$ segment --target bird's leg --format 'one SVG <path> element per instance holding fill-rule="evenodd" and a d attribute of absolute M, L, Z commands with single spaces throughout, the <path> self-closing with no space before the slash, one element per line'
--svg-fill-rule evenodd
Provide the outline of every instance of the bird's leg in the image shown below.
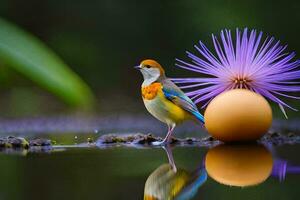
<path fill-rule="evenodd" d="M 162 141 L 160 141 L 152 142 L 152 145 L 159 146 L 159 145 L 163 145 L 164 144 L 164 140 Z M 168 131 L 167 135 L 168 135 L 171 129 L 169 125 L 168 126 Z"/>
<path fill-rule="evenodd" d="M 171 139 L 172 133 L 175 127 L 175 124 L 172 124 L 171 127 L 168 125 L 168 132 L 166 136 L 163 140 L 164 141 L 158 142 L 153 142 L 152 145 L 165 145 L 171 142 Z"/>
<path fill-rule="evenodd" d="M 162 144 L 166 144 L 171 143 L 171 138 L 173 131 L 175 127 L 175 124 L 172 124 L 170 128 L 169 126 L 169 130 L 166 136 L 162 142 L 164 143 Z"/>
<path fill-rule="evenodd" d="M 170 165 L 172 169 L 176 174 L 177 170 L 173 157 L 172 150 L 169 144 L 166 144 L 168 145 L 162 147 L 165 151 L 167 154 L 168 160 Z"/>

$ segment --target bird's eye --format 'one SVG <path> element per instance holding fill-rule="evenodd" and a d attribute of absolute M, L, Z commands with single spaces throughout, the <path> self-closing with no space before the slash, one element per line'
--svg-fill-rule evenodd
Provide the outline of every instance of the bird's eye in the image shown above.
<path fill-rule="evenodd" d="M 151 66 L 149 65 L 145 65 L 146 68 L 151 68 Z"/>

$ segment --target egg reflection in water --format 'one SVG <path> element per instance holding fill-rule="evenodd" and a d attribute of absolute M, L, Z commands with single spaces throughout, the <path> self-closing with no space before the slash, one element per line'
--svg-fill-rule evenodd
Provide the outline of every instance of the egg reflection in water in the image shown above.
<path fill-rule="evenodd" d="M 169 163 L 163 164 L 153 171 L 147 179 L 144 190 L 144 200 L 170 200 L 174 199 L 181 200 L 187 200 L 192 198 L 197 192 L 198 188 L 207 180 L 207 175 L 205 169 L 201 166 L 193 172 L 188 172 L 186 169 L 176 168 L 170 147 L 166 147 L 165 149 L 169 159 Z"/>
<path fill-rule="evenodd" d="M 221 145 L 213 148 L 209 150 L 206 156 L 205 164 L 208 175 L 213 179 L 218 182 L 222 184 L 233 186 L 238 186 L 242 187 L 255 185 L 259 184 L 263 182 L 271 175 L 273 166 L 273 161 L 272 154 L 262 145 L 254 144 L 252 145 Z"/>

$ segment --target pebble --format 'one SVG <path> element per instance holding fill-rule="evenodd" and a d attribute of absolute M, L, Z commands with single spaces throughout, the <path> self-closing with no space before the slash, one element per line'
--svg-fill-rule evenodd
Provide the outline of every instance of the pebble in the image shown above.
<path fill-rule="evenodd" d="M 29 147 L 29 143 L 25 139 L 21 137 L 7 136 L 8 137 L 0 138 L 0 147 L 5 148 L 12 148 L 10 147 L 17 148 L 21 148 L 28 149 Z"/>
<path fill-rule="evenodd" d="M 34 139 L 29 141 L 29 146 L 51 146 L 51 140 L 47 139 L 39 138 L 38 139 Z"/>

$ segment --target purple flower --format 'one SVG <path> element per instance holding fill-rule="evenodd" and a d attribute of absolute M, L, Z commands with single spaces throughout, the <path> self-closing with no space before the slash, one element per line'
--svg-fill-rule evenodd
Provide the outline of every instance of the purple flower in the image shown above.
<path fill-rule="evenodd" d="M 179 84 L 182 89 L 193 89 L 185 94 L 189 96 L 197 103 L 202 102 L 204 107 L 216 96 L 224 91 L 239 88 L 248 89 L 260 94 L 265 97 L 278 104 L 285 115 L 284 107 L 297 110 L 284 102 L 280 97 L 286 97 L 296 99 L 300 98 L 289 93 L 300 92 L 299 82 L 296 80 L 300 78 L 300 60 L 294 60 L 295 53 L 285 53 L 287 45 L 282 45 L 272 37 L 268 37 L 262 42 L 263 32 L 257 34 L 256 30 L 251 30 L 250 35 L 246 27 L 243 32 L 236 28 L 235 42 L 234 44 L 230 30 L 221 30 L 221 44 L 216 36 L 212 35 L 213 44 L 215 49 L 215 55 L 199 40 L 199 45 L 194 46 L 197 51 L 202 55 L 199 57 L 189 52 L 187 54 L 191 61 L 187 62 L 177 59 L 176 66 L 195 72 L 202 74 L 202 78 L 176 78 L 172 79 L 175 83 Z"/>

